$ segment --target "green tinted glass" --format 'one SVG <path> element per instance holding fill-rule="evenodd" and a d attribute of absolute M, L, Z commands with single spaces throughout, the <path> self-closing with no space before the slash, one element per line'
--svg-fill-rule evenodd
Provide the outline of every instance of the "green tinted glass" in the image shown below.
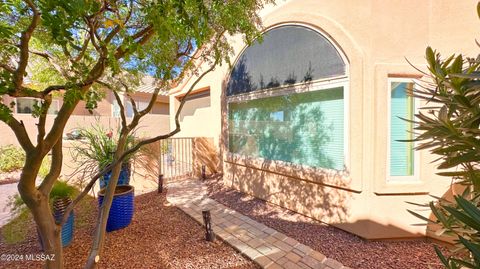
<path fill-rule="evenodd" d="M 414 99 L 406 93 L 413 88 L 413 83 L 407 82 L 392 82 L 391 89 L 391 100 L 390 149 L 390 176 L 412 176 L 414 172 L 414 154 L 413 143 L 409 142 L 404 142 L 401 140 L 408 140 L 413 138 L 413 124 L 405 120 L 414 120 Z"/>
<path fill-rule="evenodd" d="M 229 104 L 229 152 L 272 160 L 277 160 L 316 167 L 328 168 L 343 170 L 344 166 L 344 112 L 343 87 L 331 89 L 264 98 Z"/>

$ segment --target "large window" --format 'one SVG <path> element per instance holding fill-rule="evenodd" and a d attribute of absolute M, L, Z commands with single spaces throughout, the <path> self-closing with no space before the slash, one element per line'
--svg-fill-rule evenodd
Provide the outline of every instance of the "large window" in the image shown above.
<path fill-rule="evenodd" d="M 302 26 L 282 26 L 264 33 L 262 44 L 256 42 L 245 50 L 234 67 L 227 87 L 228 105 L 228 146 L 231 153 L 252 157 L 282 161 L 290 163 L 330 169 L 343 170 L 345 166 L 345 133 L 346 126 L 345 107 L 348 81 L 345 62 L 333 44 L 320 33 Z"/>
<path fill-rule="evenodd" d="M 415 99 L 410 94 L 415 84 L 411 79 L 392 79 L 390 82 L 390 98 L 389 151 L 389 180 L 411 180 L 415 179 L 416 173 L 416 156 L 413 142 L 405 142 L 413 138 L 413 122 L 416 109 Z"/>
<path fill-rule="evenodd" d="M 230 103 L 229 110 L 229 147 L 231 152 L 254 157 L 259 157 L 272 160 L 279 160 L 304 165 L 342 170 L 344 165 L 344 115 L 343 111 L 344 103 L 343 87 L 263 98 L 242 102 Z"/>

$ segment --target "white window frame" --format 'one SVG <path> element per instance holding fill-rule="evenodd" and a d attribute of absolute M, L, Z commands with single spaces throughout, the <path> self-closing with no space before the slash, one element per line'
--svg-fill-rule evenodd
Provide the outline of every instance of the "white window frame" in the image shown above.
<path fill-rule="evenodd" d="M 344 115 L 344 125 L 343 129 L 344 141 L 343 149 L 344 159 L 344 166 L 343 170 L 339 170 L 322 167 L 314 167 L 312 168 L 328 171 L 349 171 L 350 164 L 350 160 L 349 156 L 350 150 L 349 136 L 350 126 L 349 120 L 350 110 L 349 81 L 348 76 L 341 76 L 334 78 L 322 79 L 307 83 L 306 86 L 292 86 L 272 88 L 264 90 L 260 90 L 243 94 L 227 97 L 227 118 L 229 118 L 230 104 L 271 97 L 302 93 L 333 89 L 343 87 Z M 229 152 L 229 120 L 227 119 L 226 124 L 227 135 L 226 138 L 227 151 L 234 156 L 241 157 L 245 157 L 257 159 L 263 159 L 263 158 L 248 156 L 236 153 Z M 270 160 L 279 162 L 290 163 L 279 160 Z M 307 165 L 301 164 L 303 167 L 311 167 Z"/>
<path fill-rule="evenodd" d="M 284 85 L 279 87 L 262 90 L 258 90 L 251 92 L 226 97 L 227 120 L 226 127 L 227 132 L 226 139 L 227 152 L 237 157 L 252 157 L 229 152 L 229 119 L 230 103 L 259 99 L 265 97 L 271 97 L 296 93 L 300 93 L 343 87 L 344 105 L 344 169 L 340 170 L 318 167 L 312 167 L 315 169 L 323 170 L 327 172 L 349 172 L 350 164 L 350 116 L 350 79 L 349 81 L 350 68 L 348 59 L 336 42 L 331 38 L 329 34 L 322 31 L 307 24 L 295 22 L 277 24 L 274 28 L 265 29 L 264 33 L 276 28 L 284 26 L 302 26 L 318 33 L 331 43 L 345 63 L 345 75 L 334 77 L 320 79 L 303 83 L 297 83 L 293 85 Z M 240 57 L 248 47 L 248 46 L 245 46 L 239 54 Z M 233 66 L 235 66 L 240 58 L 238 56 Z M 273 160 L 282 163 L 288 163 L 283 161 Z M 306 165 L 302 165 L 302 167 L 311 167 Z M 254 158 L 258 160 L 263 158 Z"/>
<path fill-rule="evenodd" d="M 413 83 L 413 88 L 419 87 L 418 86 L 419 81 L 413 78 L 392 77 L 387 79 L 388 83 L 387 87 L 388 91 L 387 98 L 387 128 L 388 132 L 387 137 L 387 148 L 386 169 L 387 173 L 386 178 L 387 183 L 418 183 L 420 180 L 420 152 L 414 149 L 413 156 L 414 159 L 413 164 L 413 175 L 409 176 L 391 176 L 390 162 L 391 160 L 391 115 L 392 105 L 391 98 L 392 84 L 396 82 L 397 83 Z M 418 113 L 420 105 L 419 99 L 414 97 L 413 96 L 414 111 L 414 115 Z M 413 149 L 419 144 L 417 142 L 413 142 Z"/>
<path fill-rule="evenodd" d="M 15 100 L 15 104 L 14 109 L 16 114 L 26 115 L 27 114 L 32 114 L 30 113 L 28 113 L 18 112 L 18 99 L 25 99 L 36 100 L 39 102 L 43 101 L 42 100 L 37 98 L 31 97 L 16 97 Z M 48 113 L 47 111 L 47 115 L 54 115 L 58 114 L 59 108 L 60 110 L 59 100 L 52 100 L 51 104 L 49 109 L 51 109 L 53 104 L 54 106 L 55 104 L 57 113 Z M 33 106 L 32 108 L 32 112 L 33 112 Z"/>
<path fill-rule="evenodd" d="M 115 98 L 113 98 L 111 105 L 111 117 L 114 118 L 120 118 L 121 114 L 120 116 L 120 109 L 118 109 L 119 114 L 117 116 L 115 113 L 115 108 L 117 104 L 117 99 Z"/>

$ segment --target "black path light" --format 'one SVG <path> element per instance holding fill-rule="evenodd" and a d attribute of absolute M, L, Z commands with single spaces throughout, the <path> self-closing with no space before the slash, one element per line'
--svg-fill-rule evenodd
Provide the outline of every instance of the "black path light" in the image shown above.
<path fill-rule="evenodd" d="M 206 232 L 206 241 L 213 242 L 215 239 L 215 235 L 213 232 L 211 224 L 211 217 L 210 210 L 204 210 L 202 211 L 203 219 L 205 224 Z"/>
<path fill-rule="evenodd" d="M 163 174 L 160 174 L 158 178 L 158 193 L 162 193 L 163 191 L 163 183 L 164 179 L 163 176 L 164 178 Z"/>
<path fill-rule="evenodd" d="M 202 165 L 201 170 L 201 174 L 203 182 L 205 179 L 206 181 L 206 166 L 204 165 Z"/>

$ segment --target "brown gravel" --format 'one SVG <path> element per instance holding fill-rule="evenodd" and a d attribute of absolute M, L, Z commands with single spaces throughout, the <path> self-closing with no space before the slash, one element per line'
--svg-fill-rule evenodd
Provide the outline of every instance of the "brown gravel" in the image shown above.
<path fill-rule="evenodd" d="M 440 263 L 433 249 L 433 244 L 424 240 L 406 241 L 366 241 L 354 235 L 283 208 L 226 187 L 219 181 L 212 179 L 207 181 L 209 197 L 251 218 L 285 234 L 333 259 L 337 260 L 347 266 L 359 269 L 406 269 L 443 268 Z"/>
<path fill-rule="evenodd" d="M 135 197 L 135 214 L 132 224 L 124 229 L 108 233 L 104 256 L 100 263 L 98 268 L 230 268 L 259 268 L 253 262 L 247 259 L 226 244 L 218 240 L 213 243 L 209 243 L 204 240 L 204 230 L 200 225 L 177 208 L 167 203 L 165 194 L 161 195 L 154 192 Z M 97 214 L 96 210 L 92 210 L 87 219 L 87 223 L 75 231 L 75 237 L 72 245 L 65 248 L 65 268 L 81 268 L 85 261 L 92 241 L 93 227 Z M 26 240 L 20 244 L 8 245 L 0 238 L 0 254 L 36 254 L 40 252 L 33 221 Z M 0 268 L 41 268 L 42 262 L 10 262 L 0 261 Z M 96 204 L 91 207 L 96 209 Z"/>

